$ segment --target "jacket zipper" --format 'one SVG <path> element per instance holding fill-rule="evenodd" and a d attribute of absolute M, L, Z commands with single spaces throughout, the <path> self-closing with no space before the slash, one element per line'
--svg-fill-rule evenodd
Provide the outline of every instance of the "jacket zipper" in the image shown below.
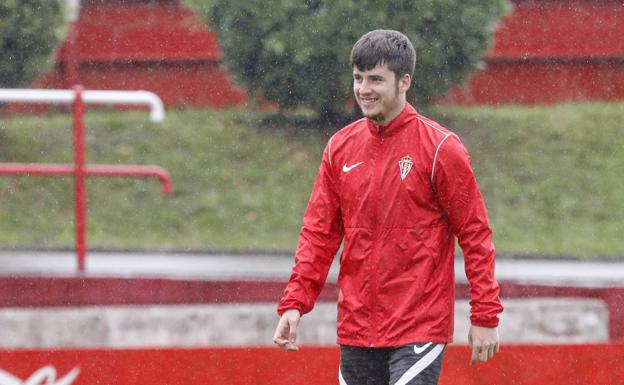
<path fill-rule="evenodd" d="M 378 316 L 377 301 L 378 292 L 377 271 L 380 261 L 380 257 L 378 252 L 379 248 L 379 238 L 381 233 L 379 209 L 381 197 L 379 194 L 381 182 L 381 169 L 383 165 L 382 157 L 383 153 L 382 149 L 384 142 L 381 128 L 378 132 L 379 136 L 375 143 L 374 152 L 374 157 L 375 161 L 374 168 L 372 189 L 373 187 L 373 200 L 374 204 L 372 226 L 373 226 L 373 245 L 371 254 L 374 258 L 370 261 L 369 266 L 371 273 L 371 290 L 372 294 L 371 299 L 371 315 L 373 335 L 370 347 L 374 347 L 378 339 Z"/>

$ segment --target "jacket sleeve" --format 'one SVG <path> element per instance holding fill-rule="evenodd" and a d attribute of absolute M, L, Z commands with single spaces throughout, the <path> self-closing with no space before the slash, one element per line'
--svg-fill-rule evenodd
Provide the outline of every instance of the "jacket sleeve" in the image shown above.
<path fill-rule="evenodd" d="M 303 219 L 303 223 L 295 256 L 295 264 L 291 272 L 290 280 L 278 305 L 278 315 L 289 309 L 297 309 L 303 314 L 310 312 L 324 284 L 332 262 L 341 244 L 344 232 L 340 210 L 340 203 L 333 179 L 328 146 L 324 151 L 321 163 L 311 196 Z"/>
<path fill-rule="evenodd" d="M 452 231 L 457 238 L 464 255 L 465 269 L 470 286 L 471 321 L 473 325 L 485 327 L 494 327 L 498 325 L 498 315 L 503 309 L 499 297 L 500 289 L 494 275 L 495 267 L 495 250 L 492 240 L 492 231 L 490 227 L 487 211 L 473 172 L 467 150 L 455 135 L 449 135 L 442 142 L 435 157 L 432 173 L 432 182 L 440 204 L 448 218 Z"/>

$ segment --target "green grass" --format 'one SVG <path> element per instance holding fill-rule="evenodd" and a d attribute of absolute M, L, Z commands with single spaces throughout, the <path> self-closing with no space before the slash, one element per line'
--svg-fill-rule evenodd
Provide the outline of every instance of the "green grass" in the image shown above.
<path fill-rule="evenodd" d="M 151 124 L 142 112 L 90 111 L 87 115 L 87 156 L 89 163 L 159 165 L 171 172 L 174 188 L 173 196 L 162 196 L 157 180 L 105 178 L 89 178 L 89 225 L 88 242 L 91 247 L 193 249 L 207 248 L 293 250 L 327 135 L 313 130 L 262 125 L 263 114 L 253 111 L 237 109 L 223 111 L 195 110 L 169 111 L 164 124 Z M 502 255 L 521 253 L 568 254 L 584 257 L 624 255 L 621 236 L 624 231 L 624 137 L 624 105 L 596 103 L 547 107 L 436 108 L 428 114 L 459 134 L 471 153 L 473 164 L 490 212 L 497 248 Z M 0 182 L 0 244 L 31 247 L 69 247 L 73 245 L 73 184 L 71 178 L 33 177 L 1 177 Z M 19 117 L 0 120 L 0 162 L 71 162 L 71 122 L 68 116 L 60 114 L 43 117 Z"/>
<path fill-rule="evenodd" d="M 503 253 L 542 253 L 567 254 L 587 258 L 599 255 L 624 256 L 622 240 L 624 227 L 624 104 L 593 104 L 567 104 L 549 107 L 447 108 L 437 111 L 450 127 L 461 127 L 458 132 L 471 152 L 475 170 L 489 209 L 497 247 Z"/>
<path fill-rule="evenodd" d="M 273 130 L 259 128 L 257 115 L 240 110 L 222 111 L 169 111 L 165 124 L 151 124 L 144 113 L 94 111 L 87 114 L 87 157 L 89 163 L 160 165 L 172 174 L 174 196 L 162 196 L 157 180 L 97 178 L 89 178 L 89 226 L 88 241 L 91 246 L 197 249 L 202 248 L 251 248 L 284 249 L 293 247 L 301 218 L 317 168 L 318 153 L 322 150 L 324 138 L 307 134 L 297 134 L 285 129 Z M 0 243 L 41 247 L 58 246 L 71 246 L 73 241 L 73 184 L 71 178 L 31 177 L 5 177 L 0 180 Z M 44 118 L 21 118 L 3 121 L 0 127 L 0 156 L 2 162 L 71 162 L 71 122 L 67 116 L 53 116 Z"/>

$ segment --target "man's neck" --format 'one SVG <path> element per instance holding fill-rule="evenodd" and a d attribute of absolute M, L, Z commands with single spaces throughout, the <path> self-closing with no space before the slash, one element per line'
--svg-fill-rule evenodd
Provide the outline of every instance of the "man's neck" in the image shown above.
<path fill-rule="evenodd" d="M 392 111 L 391 112 L 388 116 L 384 117 L 384 119 L 379 121 L 372 119 L 374 123 L 381 126 L 385 126 L 387 125 L 393 120 L 402 112 L 405 107 L 406 103 L 406 99 L 402 99 L 399 104 L 398 108 Z"/>

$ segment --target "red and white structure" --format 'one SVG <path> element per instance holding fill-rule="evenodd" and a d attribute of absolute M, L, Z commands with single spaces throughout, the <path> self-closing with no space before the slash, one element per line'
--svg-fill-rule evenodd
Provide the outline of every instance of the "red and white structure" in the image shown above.
<path fill-rule="evenodd" d="M 121 91 L 85 90 L 80 85 L 71 90 L 22 89 L 0 89 L 0 102 L 54 104 L 71 105 L 73 118 L 73 138 L 74 164 L 0 163 L 0 175 L 17 175 L 74 176 L 75 196 L 75 244 L 77 259 L 77 272 L 84 272 L 87 247 L 87 201 L 86 178 L 91 176 L 110 177 L 158 177 L 163 185 L 163 193 L 171 193 L 171 182 L 169 174 L 163 168 L 156 166 L 116 165 L 86 165 L 85 131 L 84 120 L 85 104 L 136 106 L 146 106 L 150 108 L 150 117 L 152 121 L 159 122 L 163 120 L 165 115 L 163 104 L 159 97 L 151 92 L 143 91 Z"/>

